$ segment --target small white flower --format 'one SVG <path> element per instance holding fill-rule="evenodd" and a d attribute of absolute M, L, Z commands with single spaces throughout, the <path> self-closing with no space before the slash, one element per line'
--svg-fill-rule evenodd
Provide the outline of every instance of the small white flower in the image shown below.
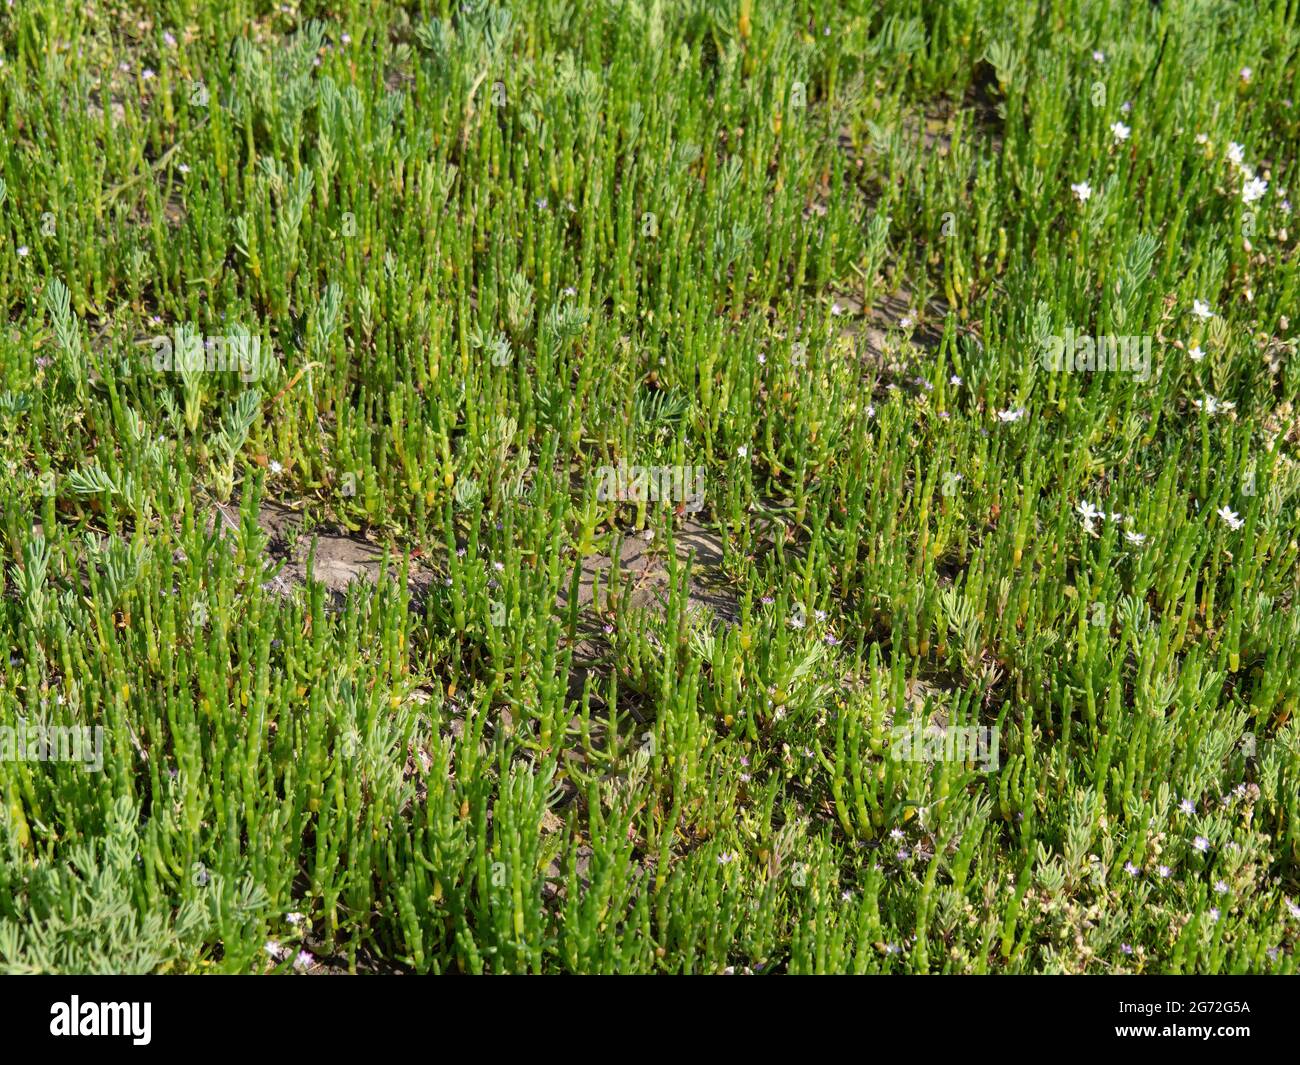
<path fill-rule="evenodd" d="M 155 72 L 149 68 L 145 68 L 141 74 L 141 79 L 147 81 L 153 79 L 155 76 Z"/>
<path fill-rule="evenodd" d="M 873 419 L 875 416 L 875 407 L 869 403 L 865 409 L 865 413 L 868 419 Z"/>
<path fill-rule="evenodd" d="M 737 448 L 737 456 L 742 459 L 747 457 L 748 453 L 746 446 L 742 445 Z"/>
<path fill-rule="evenodd" d="M 1025 417 L 1027 411 L 1022 407 L 1010 408 L 997 412 L 997 416 L 999 420 L 1005 423 L 1017 422 Z"/>
<path fill-rule="evenodd" d="M 1207 302 L 1195 298 L 1193 301 L 1192 313 L 1201 320 L 1207 320 L 1214 317 L 1214 313 L 1210 308 Z"/>
<path fill-rule="evenodd" d="M 1244 159 L 1244 151 L 1243 146 L 1235 142 L 1230 142 L 1227 151 L 1227 159 L 1235 166 L 1240 166 Z"/>
<path fill-rule="evenodd" d="M 1102 516 L 1102 512 L 1087 500 L 1081 500 L 1076 506 L 1076 510 L 1085 524 L 1089 524 Z"/>
<path fill-rule="evenodd" d="M 280 474 L 283 469 L 282 465 L 276 460 L 272 460 L 269 464 L 269 469 L 272 474 Z"/>
<path fill-rule="evenodd" d="M 1240 529 L 1245 523 L 1239 516 L 1226 505 L 1223 505 L 1216 513 L 1231 529 L 1236 530 Z"/>
<path fill-rule="evenodd" d="M 17 248 L 17 254 L 20 258 L 24 258 L 28 256 L 29 252 L 28 246 L 24 245 Z"/>
<path fill-rule="evenodd" d="M 1204 133 L 1198 133 L 1195 137 L 1195 142 L 1200 145 L 1204 145 L 1208 143 L 1209 139 L 1208 134 Z"/>
<path fill-rule="evenodd" d="M 1197 362 L 1201 361 L 1205 358 L 1205 354 L 1199 344 L 1193 346 L 1188 352 L 1188 356 L 1193 362 Z"/>
<path fill-rule="evenodd" d="M 1269 183 L 1258 178 L 1252 178 L 1244 184 L 1241 195 L 1243 203 L 1248 204 L 1254 203 L 1265 195 Z"/>
<path fill-rule="evenodd" d="M 1124 536 L 1127 542 L 1135 546 L 1141 547 L 1146 542 L 1146 535 L 1132 531 L 1125 531 Z"/>
<path fill-rule="evenodd" d="M 1131 133 L 1131 128 L 1120 121 L 1116 121 L 1110 126 L 1110 130 L 1116 142 L 1122 142 L 1127 140 Z"/>
<path fill-rule="evenodd" d="M 843 310 L 838 302 L 833 302 L 831 306 L 831 314 L 834 316 L 838 316 L 842 314 Z"/>
<path fill-rule="evenodd" d="M 286 915 L 286 919 L 289 924 L 296 927 L 304 921 L 304 914 L 297 912 L 291 912 Z"/>
<path fill-rule="evenodd" d="M 186 174 L 190 172 L 190 167 L 186 163 L 182 163 L 178 165 L 178 171 L 183 174 Z"/>
<path fill-rule="evenodd" d="M 1132 108 L 1132 105 L 1130 101 L 1125 101 L 1121 104 L 1120 109 L 1122 113 L 1127 114 L 1131 112 Z"/>
<path fill-rule="evenodd" d="M 1235 402 L 1220 400 L 1207 393 L 1203 400 L 1194 400 L 1191 405 L 1198 410 L 1202 410 L 1209 415 L 1213 415 L 1221 411 L 1230 411 L 1235 408 Z"/>
<path fill-rule="evenodd" d="M 963 379 L 958 375 L 954 374 L 949 377 L 949 383 L 955 386 L 960 387 L 963 383 Z"/>
<path fill-rule="evenodd" d="M 1248 83 L 1251 81 L 1253 74 L 1252 68 L 1245 66 L 1241 68 L 1239 74 L 1240 78 L 1244 83 Z"/>
<path fill-rule="evenodd" d="M 900 329 L 910 329 L 914 324 L 914 320 L 910 314 L 901 318 L 899 322 Z"/>
<path fill-rule="evenodd" d="M 1071 185 L 1071 190 L 1081 204 L 1085 203 L 1090 197 L 1093 191 L 1090 185 L 1086 182 L 1075 183 Z"/>
<path fill-rule="evenodd" d="M 1092 53 L 1092 58 L 1094 62 L 1100 64 L 1105 62 L 1105 54 L 1100 50 L 1094 50 Z"/>

